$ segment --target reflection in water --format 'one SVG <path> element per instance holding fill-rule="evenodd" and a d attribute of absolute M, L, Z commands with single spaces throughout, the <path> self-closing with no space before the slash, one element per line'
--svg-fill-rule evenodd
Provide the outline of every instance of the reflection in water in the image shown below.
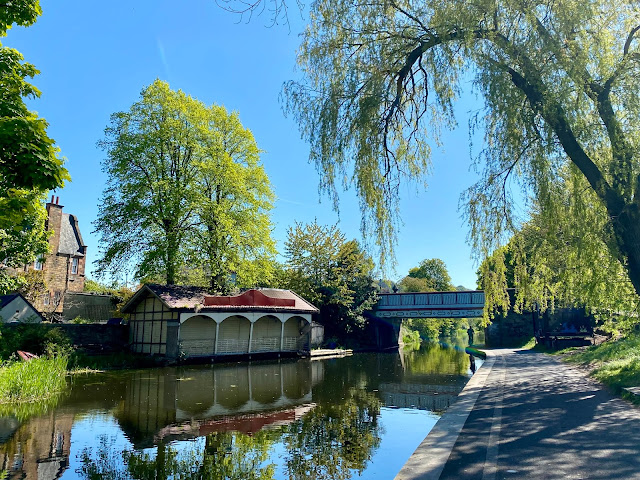
<path fill-rule="evenodd" d="M 24 421 L 12 416 L 0 418 L 0 479 L 5 473 L 9 479 L 56 479 L 65 471 L 65 478 L 129 478 L 133 479 L 166 478 L 329 480 L 366 476 L 372 464 L 378 475 L 393 477 L 403 463 L 402 459 L 385 459 L 376 463 L 376 454 L 386 437 L 385 407 L 412 408 L 406 412 L 441 412 L 453 401 L 468 379 L 470 360 L 464 353 L 432 344 L 420 351 L 391 354 L 360 354 L 345 358 L 319 361 L 279 361 L 141 370 L 75 377 L 71 389 L 57 407 Z M 70 435 L 75 421 L 74 432 L 82 429 L 75 445 Z M 407 456 L 416 448 L 416 443 L 406 446 Z M 427 431 L 417 432 L 418 444 Z"/>

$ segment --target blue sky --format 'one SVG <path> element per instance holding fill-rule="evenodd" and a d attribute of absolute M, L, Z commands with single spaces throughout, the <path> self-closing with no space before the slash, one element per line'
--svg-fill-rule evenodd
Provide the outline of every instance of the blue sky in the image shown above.
<path fill-rule="evenodd" d="M 268 26 L 270 18 L 266 14 L 247 22 L 217 7 L 214 0 L 194 0 L 187 2 L 149 0 L 100 2 L 72 0 L 41 0 L 43 14 L 33 27 L 11 29 L 2 43 L 18 50 L 42 72 L 32 81 L 42 92 L 42 97 L 28 104 L 49 122 L 49 133 L 61 149 L 73 181 L 57 193 L 66 213 L 77 214 L 88 251 L 88 262 L 95 260 L 98 252 L 98 238 L 92 232 L 105 179 L 100 166 L 104 154 L 97 146 L 111 113 L 128 109 L 138 98 L 140 91 L 156 78 L 168 81 L 173 89 L 180 89 L 208 104 L 216 103 L 239 112 L 243 125 L 251 129 L 260 148 L 265 150 L 262 160 L 278 199 L 273 210 L 274 236 L 282 249 L 288 227 L 297 222 L 337 223 L 348 238 L 361 238 L 359 209 L 353 192 L 342 193 L 339 215 L 332 211 L 330 199 L 318 194 L 318 176 L 314 166 L 308 163 L 309 146 L 301 140 L 295 121 L 283 115 L 279 98 L 283 82 L 296 77 L 295 54 L 305 22 L 296 8 L 290 8 L 290 26 Z M 444 146 L 433 150 L 433 172 L 426 192 L 408 184 L 401 191 L 402 226 L 399 233 L 396 270 L 387 274 L 388 278 L 399 279 L 424 258 L 441 258 L 447 265 L 454 283 L 475 287 L 477 265 L 471 261 L 471 250 L 465 241 L 468 230 L 458 210 L 459 194 L 478 178 L 470 169 L 470 153 L 466 114 L 479 105 L 471 96 L 465 96 L 458 106 L 460 128 L 444 135 Z"/>

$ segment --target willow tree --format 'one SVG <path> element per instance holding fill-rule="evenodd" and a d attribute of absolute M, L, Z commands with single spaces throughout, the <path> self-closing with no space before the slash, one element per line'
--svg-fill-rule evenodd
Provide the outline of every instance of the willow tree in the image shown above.
<path fill-rule="evenodd" d="M 453 105 L 472 77 L 475 90 L 484 98 L 484 110 L 470 122 L 485 133 L 485 141 L 476 160 L 484 178 L 465 193 L 473 245 L 481 256 L 493 251 L 518 224 L 512 217 L 512 202 L 507 186 L 515 181 L 540 207 L 540 215 L 553 216 L 554 196 L 549 193 L 562 179 L 556 173 L 569 162 L 576 168 L 603 209 L 612 238 L 606 242 L 610 254 L 625 268 L 637 294 L 640 290 L 640 163 L 638 157 L 639 98 L 638 94 L 640 13 L 635 2 L 606 0 L 481 0 L 474 2 L 431 0 L 374 0 L 367 2 L 327 0 L 312 3 L 310 24 L 305 31 L 298 59 L 302 72 L 302 81 L 285 84 L 286 110 L 296 117 L 304 137 L 311 143 L 311 157 L 322 174 L 322 185 L 335 200 L 340 184 L 354 186 L 362 202 L 365 224 L 376 228 L 384 251 L 393 247 L 399 183 L 407 177 L 423 182 L 429 163 L 429 145 L 437 140 L 440 128 L 454 126 Z"/>
<path fill-rule="evenodd" d="M 194 278 L 192 272 L 197 271 L 202 282 L 215 286 L 221 272 L 244 267 L 243 263 L 272 250 L 268 213 L 272 196 L 266 175 L 259 164 L 258 149 L 250 132 L 242 128 L 236 114 L 229 115 L 223 107 L 206 105 L 181 91 L 173 91 L 166 82 L 157 80 L 142 91 L 140 100 L 127 111 L 113 114 L 104 139 L 99 144 L 108 154 L 102 165 L 108 177 L 95 226 L 101 237 L 102 250 L 98 265 L 99 272 L 117 274 L 130 265 L 135 265 L 134 276 L 139 279 L 161 279 L 169 285 Z"/>

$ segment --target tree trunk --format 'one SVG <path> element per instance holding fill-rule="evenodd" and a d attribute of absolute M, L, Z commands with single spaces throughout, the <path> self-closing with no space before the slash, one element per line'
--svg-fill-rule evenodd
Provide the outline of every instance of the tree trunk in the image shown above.
<path fill-rule="evenodd" d="M 626 269 L 630 280 L 636 292 L 640 297 L 640 209 L 636 203 L 627 206 L 617 218 L 613 220 L 613 225 L 616 238 L 622 257 L 623 266 L 626 259 Z"/>

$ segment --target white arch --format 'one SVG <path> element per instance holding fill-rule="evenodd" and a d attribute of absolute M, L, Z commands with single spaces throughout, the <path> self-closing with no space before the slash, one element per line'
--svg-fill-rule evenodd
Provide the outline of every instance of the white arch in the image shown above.
<path fill-rule="evenodd" d="M 279 351 L 283 351 L 284 341 L 284 327 L 286 322 L 295 317 L 311 324 L 311 314 L 307 313 L 291 312 L 293 313 L 260 311 L 249 311 L 237 310 L 239 311 L 205 312 L 184 312 L 180 313 L 179 318 L 180 325 L 190 318 L 197 316 L 207 317 L 216 322 L 216 332 L 214 350 L 214 355 L 218 354 L 218 345 L 220 324 L 225 320 L 234 317 L 241 317 L 246 319 L 250 322 L 249 343 L 248 353 L 251 353 L 251 343 L 253 339 L 253 332 L 254 324 L 260 319 L 266 317 L 274 317 L 280 320 L 281 324 L 280 344 Z"/>

